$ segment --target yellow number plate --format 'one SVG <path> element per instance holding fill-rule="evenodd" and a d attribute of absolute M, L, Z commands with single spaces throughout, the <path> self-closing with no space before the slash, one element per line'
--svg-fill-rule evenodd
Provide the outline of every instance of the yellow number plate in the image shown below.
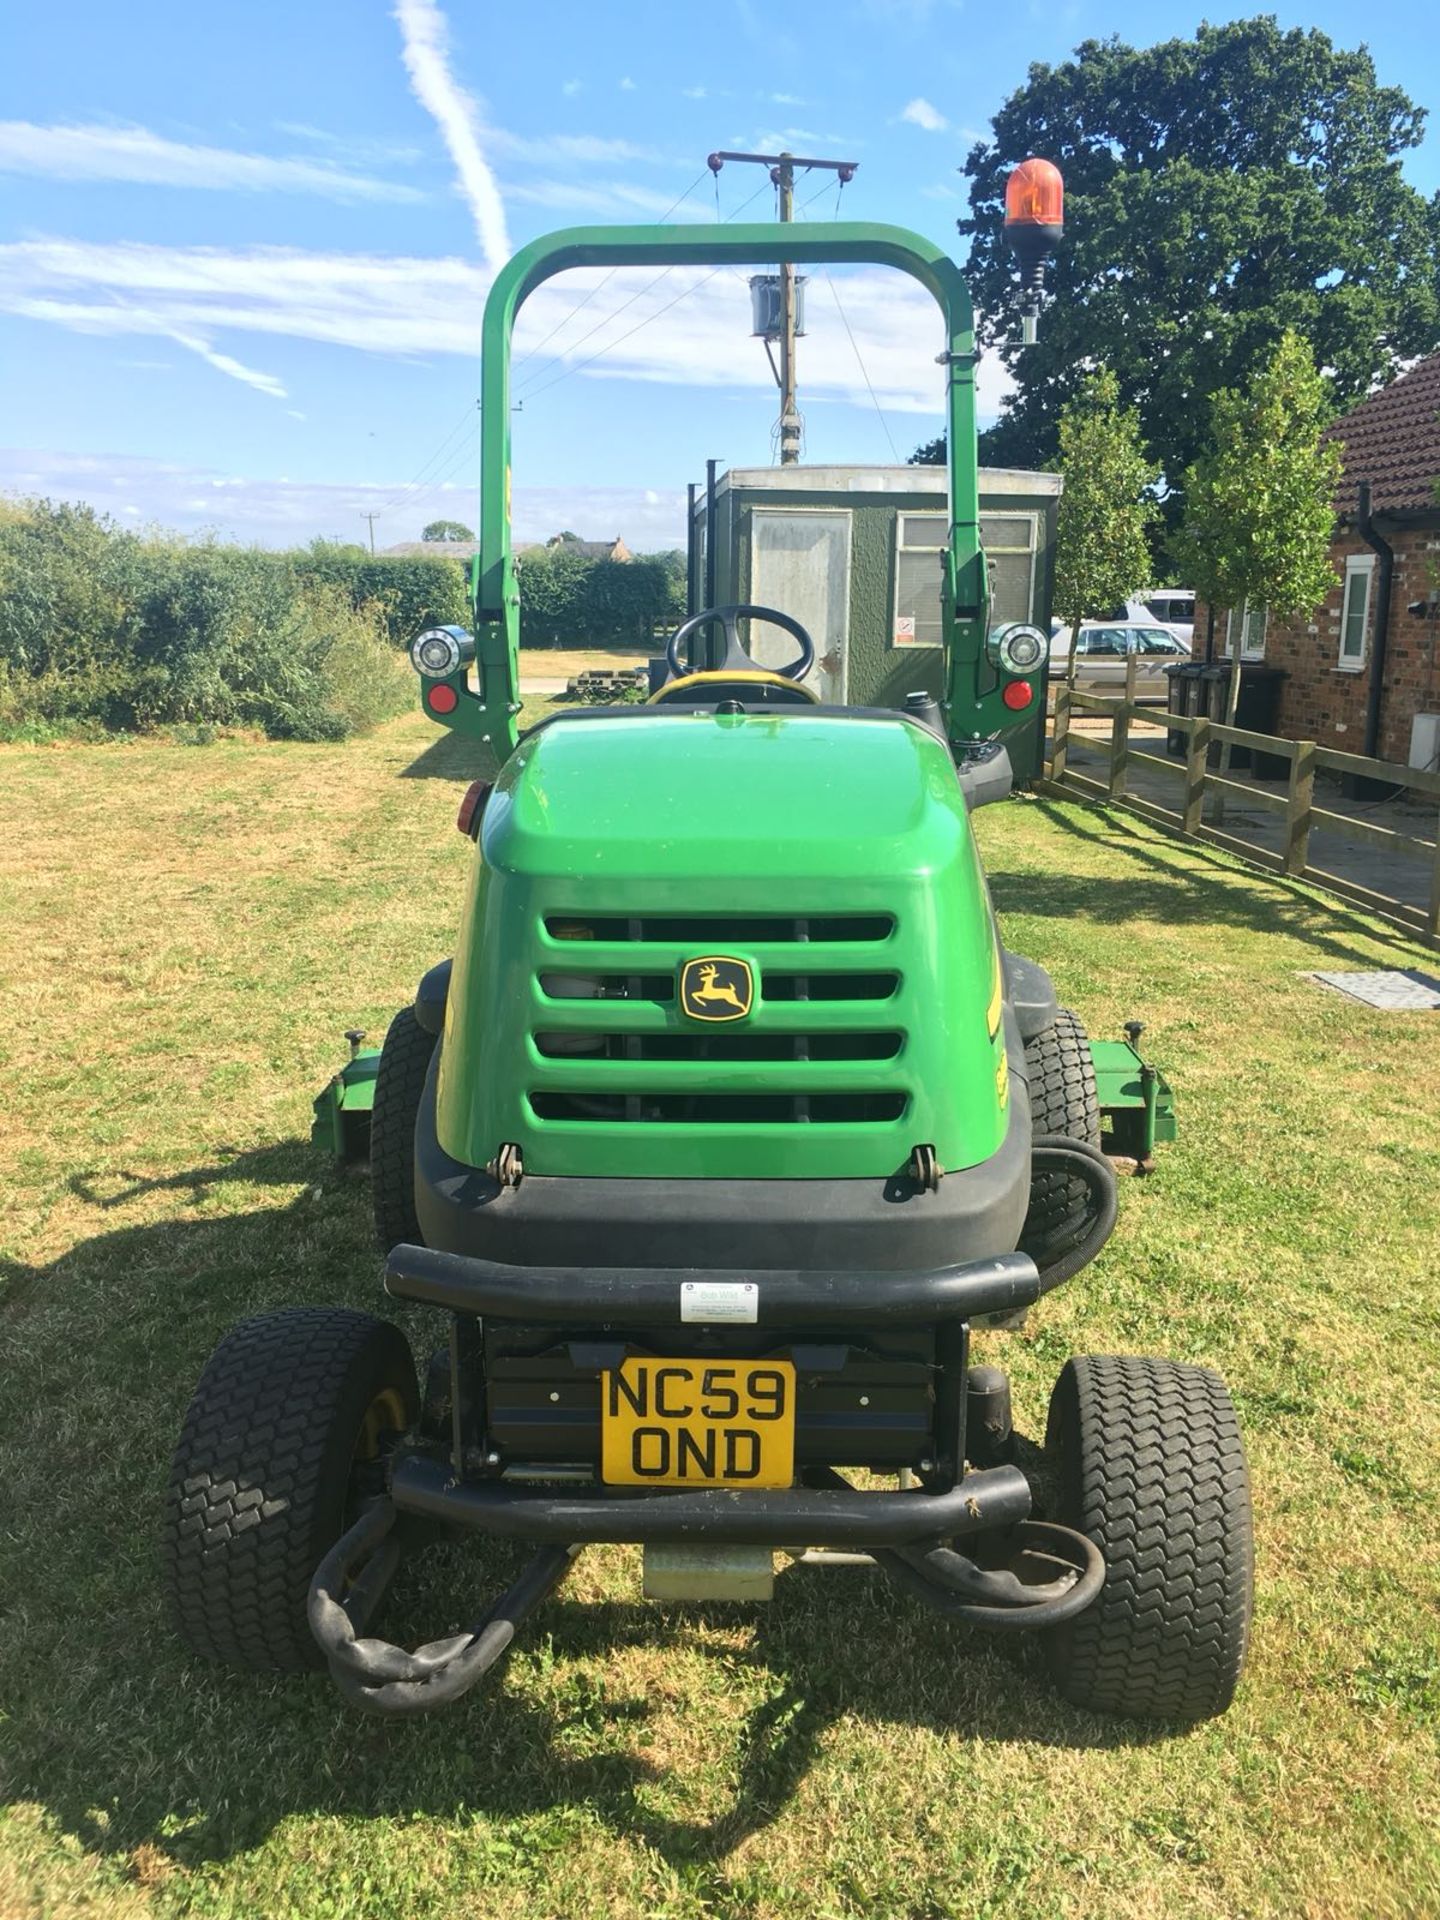
<path fill-rule="evenodd" d="M 791 1361 L 721 1363 L 631 1357 L 616 1371 L 602 1373 L 602 1479 L 606 1484 L 669 1487 L 725 1486 L 766 1488 L 789 1487 L 794 1474 L 795 1368 Z"/>

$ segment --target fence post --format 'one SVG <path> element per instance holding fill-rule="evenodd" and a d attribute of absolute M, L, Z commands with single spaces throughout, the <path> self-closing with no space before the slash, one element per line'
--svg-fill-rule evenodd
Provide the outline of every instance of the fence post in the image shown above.
<path fill-rule="evenodd" d="M 1196 720 L 1187 742 L 1182 830 L 1187 835 L 1196 837 L 1202 824 L 1210 730 L 1208 717 L 1200 716 Z"/>
<path fill-rule="evenodd" d="M 1302 875 L 1307 865 L 1315 771 L 1315 743 L 1308 741 L 1296 742 L 1291 761 L 1285 823 L 1284 870 L 1289 875 Z"/>
<path fill-rule="evenodd" d="M 1126 790 L 1128 751 L 1128 734 L 1131 709 L 1128 700 L 1120 703 L 1113 716 L 1110 747 L 1109 796 L 1112 801 L 1123 800 Z"/>
<path fill-rule="evenodd" d="M 1437 815 L 1436 829 L 1436 846 L 1430 884 L 1430 894 L 1426 918 L 1426 929 L 1432 940 L 1440 939 L 1440 815 Z"/>
<path fill-rule="evenodd" d="M 1069 685 L 1063 681 L 1056 684 L 1053 742 L 1050 771 L 1051 781 L 1058 784 L 1064 781 L 1071 708 Z"/>

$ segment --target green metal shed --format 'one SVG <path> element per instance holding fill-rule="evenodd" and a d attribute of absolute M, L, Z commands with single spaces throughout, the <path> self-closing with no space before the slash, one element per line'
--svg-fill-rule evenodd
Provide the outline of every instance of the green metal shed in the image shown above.
<path fill-rule="evenodd" d="M 800 466 L 732 469 L 718 476 L 714 486 L 714 550 L 712 559 L 707 496 L 697 488 L 690 551 L 690 606 L 741 602 L 775 605 L 800 620 L 813 635 L 819 657 L 812 684 L 825 700 L 898 708 L 913 689 L 942 693 L 940 585 L 947 530 L 947 475 L 941 466 Z M 1056 517 L 1061 481 L 1054 473 L 980 469 L 981 534 L 991 578 L 991 623 L 1028 618 L 1048 632 Z M 784 657 L 793 644 L 776 629 L 756 627 L 751 643 L 761 659 Z"/>

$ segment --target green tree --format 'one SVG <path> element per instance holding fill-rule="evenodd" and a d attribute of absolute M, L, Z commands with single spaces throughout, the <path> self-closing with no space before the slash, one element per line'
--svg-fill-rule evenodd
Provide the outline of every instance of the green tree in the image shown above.
<path fill-rule="evenodd" d="M 1354 403 L 1408 357 L 1434 348 L 1440 328 L 1436 265 L 1440 247 L 1440 197 L 1429 203 L 1402 177 L 1401 157 L 1421 141 L 1424 115 L 1399 88 L 1380 85 L 1368 50 L 1341 51 L 1319 30 L 1281 30 L 1272 16 L 1201 27 L 1194 37 L 1138 50 L 1115 39 L 1085 41 L 1067 63 L 1037 66 L 992 120 L 993 137 L 970 152 L 969 273 L 985 344 L 999 347 L 1017 382 L 999 420 L 982 438 L 982 457 L 998 465 L 1043 466 L 1053 462 L 1061 408 L 1096 360 L 1112 367 L 1173 492 L 1166 519 L 1177 521 L 1179 479 L 1202 451 L 1205 398 L 1222 387 L 1240 387 L 1290 327 L 1307 337 L 1326 375 L 1332 411 Z M 1033 152 L 1055 160 L 1066 177 L 1066 227 L 1036 345 L 1020 350 L 1015 310 L 1016 266 L 1002 239 L 1004 184 L 1013 165 Z"/>
<path fill-rule="evenodd" d="M 473 530 L 458 521 L 443 519 L 438 519 L 427 524 L 422 531 L 422 542 L 459 541 L 473 541 L 475 537 Z"/>
<path fill-rule="evenodd" d="M 1084 618 L 1099 618 L 1147 585 L 1151 566 L 1149 533 L 1158 512 L 1151 490 L 1159 474 L 1143 446 L 1137 410 L 1120 404 L 1118 384 L 1112 371 L 1103 367 L 1089 376 L 1078 394 L 1062 411 L 1058 431 L 1063 489 L 1058 510 L 1054 603 L 1072 627 L 1069 678 L 1074 678 L 1078 650 L 1073 643 Z"/>
<path fill-rule="evenodd" d="M 1322 436 L 1329 414 L 1328 384 L 1316 368 L 1310 346 L 1294 331 L 1288 331 L 1243 389 L 1221 389 L 1211 404 L 1209 426 L 1210 447 L 1185 473 L 1185 518 L 1172 543 L 1172 553 L 1197 592 L 1213 608 L 1263 607 L 1282 619 L 1298 617 L 1321 603 L 1336 581 L 1329 554 L 1334 522 L 1334 502 L 1343 464 L 1339 444 Z"/>

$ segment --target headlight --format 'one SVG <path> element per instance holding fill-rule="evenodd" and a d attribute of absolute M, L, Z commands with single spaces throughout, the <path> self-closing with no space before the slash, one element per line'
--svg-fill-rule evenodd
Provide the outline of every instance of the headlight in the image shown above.
<path fill-rule="evenodd" d="M 993 659 L 1003 672 L 1015 677 L 1028 677 L 1040 669 L 1047 655 L 1047 640 L 1038 628 L 1022 623 L 1011 623 L 993 630 L 988 638 L 988 646 Z"/>
<path fill-rule="evenodd" d="M 412 643 L 410 654 L 412 664 L 417 673 L 429 678 L 447 678 L 474 658 L 474 639 L 466 630 L 452 625 L 424 630 Z"/>

